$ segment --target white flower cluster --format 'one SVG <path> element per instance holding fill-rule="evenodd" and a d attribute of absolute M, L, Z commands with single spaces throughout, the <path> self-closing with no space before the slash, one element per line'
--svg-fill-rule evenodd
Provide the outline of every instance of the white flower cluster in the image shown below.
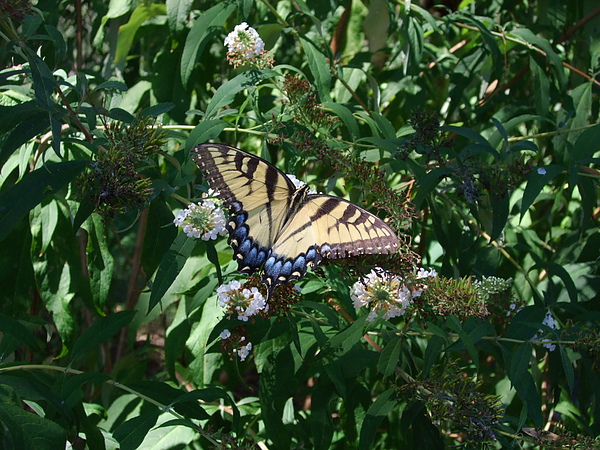
<path fill-rule="evenodd" d="M 360 309 L 361 307 L 369 305 L 372 309 L 368 316 L 367 321 L 371 322 L 380 316 L 387 319 L 403 315 L 410 304 L 412 297 L 412 293 L 400 278 L 382 270 L 380 267 L 372 270 L 369 274 L 354 284 L 350 290 L 350 294 L 356 310 Z"/>
<path fill-rule="evenodd" d="M 174 224 L 182 228 L 188 237 L 199 238 L 206 241 L 211 240 L 215 240 L 218 235 L 222 236 L 227 234 L 225 214 L 221 208 L 217 206 L 214 200 L 203 200 L 202 203 L 188 205 L 188 208 L 181 210 L 174 219 Z"/>
<path fill-rule="evenodd" d="M 229 54 L 236 54 L 244 57 L 250 59 L 260 55 L 264 49 L 264 43 L 254 28 L 250 27 L 244 22 L 234 27 L 234 31 L 230 32 L 223 43 L 228 47 Z"/>
<path fill-rule="evenodd" d="M 268 311 L 268 304 L 266 300 L 256 287 L 242 289 L 241 282 L 234 280 L 229 283 L 221 285 L 217 290 L 218 298 L 220 306 L 235 311 L 238 315 L 238 320 L 246 322 L 248 318 L 262 311 Z"/>
<path fill-rule="evenodd" d="M 233 349 L 233 352 L 237 354 L 241 361 L 243 361 L 246 359 L 253 347 L 252 343 L 249 342 L 245 345 L 244 345 L 237 349 Z M 223 340 L 229 339 L 231 337 L 231 333 L 227 328 L 220 333 L 220 338 Z M 245 341 L 246 338 L 242 336 L 240 339 L 241 342 Z"/>
<path fill-rule="evenodd" d="M 542 343 L 543 346 L 551 352 L 556 350 L 556 345 L 552 343 L 550 339 L 547 338 L 539 339 L 538 334 L 543 333 L 543 330 L 538 330 L 538 333 L 532 339 L 532 341 Z M 542 324 L 552 329 L 556 329 L 555 321 L 551 311 L 548 309 L 545 316 L 544 321 L 543 319 Z"/>

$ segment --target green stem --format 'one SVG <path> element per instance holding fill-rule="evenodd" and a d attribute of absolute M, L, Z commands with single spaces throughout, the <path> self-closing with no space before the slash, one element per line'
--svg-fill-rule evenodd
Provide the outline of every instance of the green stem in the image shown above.
<path fill-rule="evenodd" d="M 285 19 L 282 18 L 274 7 L 266 0 L 261 0 L 263 4 L 267 7 L 280 23 L 286 27 L 290 26 Z"/>

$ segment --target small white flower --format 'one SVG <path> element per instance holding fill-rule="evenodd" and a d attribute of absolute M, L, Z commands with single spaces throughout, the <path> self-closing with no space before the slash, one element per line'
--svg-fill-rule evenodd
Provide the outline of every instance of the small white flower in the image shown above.
<path fill-rule="evenodd" d="M 225 340 L 231 337 L 231 333 L 227 328 L 220 333 L 220 338 L 223 340 Z"/>
<path fill-rule="evenodd" d="M 377 317 L 378 319 L 378 313 L 375 311 L 371 311 L 368 315 L 367 319 L 365 320 L 368 322 L 373 322 Z"/>
<path fill-rule="evenodd" d="M 545 168 L 541 167 L 537 168 L 537 173 L 540 175 L 545 175 L 547 172 Z"/>
<path fill-rule="evenodd" d="M 369 274 L 354 284 L 350 290 L 350 294 L 356 310 L 364 306 L 369 305 L 372 309 L 367 318 L 370 323 L 380 316 L 387 319 L 403 315 L 411 302 L 413 295 L 408 287 L 404 284 L 400 278 L 382 270 L 383 269 L 377 268 L 372 270 Z"/>
<path fill-rule="evenodd" d="M 542 323 L 543 324 L 549 327 L 549 328 L 556 329 L 555 322 L 554 318 L 550 310 L 551 309 L 548 309 L 545 317 Z"/>
<path fill-rule="evenodd" d="M 200 238 L 206 241 L 211 240 L 215 240 L 218 235 L 227 235 L 225 214 L 221 208 L 217 206 L 214 200 L 203 200 L 202 203 L 192 204 L 178 213 L 174 220 L 175 225 L 181 227 L 185 234 L 194 238 Z"/>
<path fill-rule="evenodd" d="M 251 59 L 261 54 L 264 49 L 264 42 L 260 37 L 255 29 L 249 26 L 244 22 L 235 27 L 233 32 L 229 33 L 224 42 L 227 47 L 230 54 L 237 54 L 246 58 L 247 59 Z"/>

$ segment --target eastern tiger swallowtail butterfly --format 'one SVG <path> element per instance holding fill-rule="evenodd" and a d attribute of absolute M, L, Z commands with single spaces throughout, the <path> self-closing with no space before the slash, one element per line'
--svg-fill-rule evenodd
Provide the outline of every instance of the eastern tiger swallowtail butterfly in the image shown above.
<path fill-rule="evenodd" d="M 332 196 L 308 193 L 308 184 L 297 189 L 291 179 L 273 165 L 263 159 L 233 147 L 221 144 L 203 144 L 192 148 L 194 159 L 212 188 L 218 191 L 230 213 L 230 219 L 228 223 L 229 241 L 241 272 L 251 274 L 262 268 L 268 297 L 277 285 L 300 279 L 305 275 L 308 266 L 319 264 L 322 258 L 341 258 L 363 254 L 384 253 L 395 253 L 399 245 L 398 237 L 387 224 L 366 210 L 346 200 Z"/>

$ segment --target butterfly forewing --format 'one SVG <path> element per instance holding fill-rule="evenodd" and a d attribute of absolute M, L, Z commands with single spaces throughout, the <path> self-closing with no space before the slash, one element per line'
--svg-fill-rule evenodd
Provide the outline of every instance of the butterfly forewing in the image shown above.
<path fill-rule="evenodd" d="M 217 190 L 228 208 L 232 217 L 228 225 L 229 241 L 233 248 L 240 270 L 245 273 L 252 273 L 262 267 L 271 248 L 285 216 L 290 207 L 295 187 L 281 171 L 262 159 L 232 147 L 216 144 L 199 145 L 193 149 L 194 158 L 212 188 Z"/>

